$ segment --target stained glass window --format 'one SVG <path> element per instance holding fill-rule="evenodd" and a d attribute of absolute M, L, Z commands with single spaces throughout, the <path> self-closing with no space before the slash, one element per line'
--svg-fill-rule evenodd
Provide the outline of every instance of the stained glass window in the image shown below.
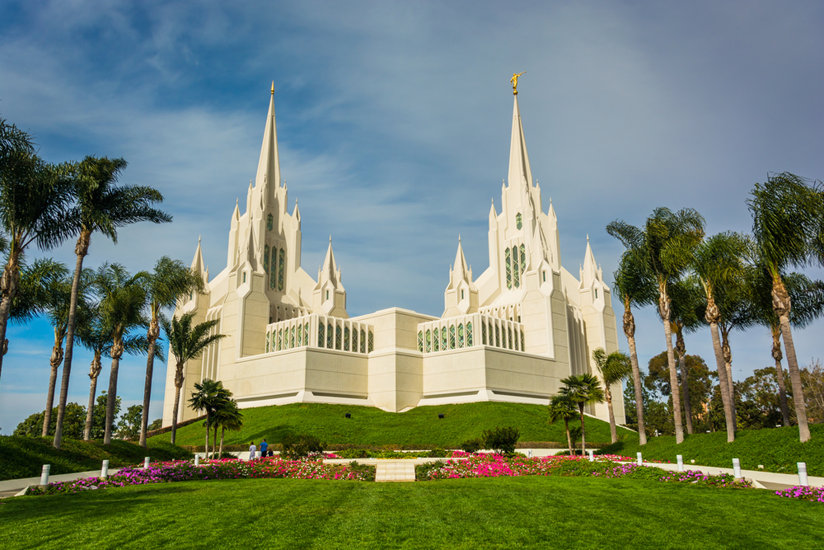
<path fill-rule="evenodd" d="M 427 329 L 425 335 L 425 350 L 428 354 L 431 350 L 431 330 Z"/>
<path fill-rule="evenodd" d="M 309 346 L 310 344 L 310 340 L 309 323 L 305 323 L 304 328 L 304 339 L 305 345 Z"/>
<path fill-rule="evenodd" d="M 298 347 L 302 346 L 303 342 L 303 334 L 302 325 L 298 325 L 297 328 L 297 345 Z"/>
<path fill-rule="evenodd" d="M 358 329 L 353 327 L 352 332 L 352 346 L 351 351 L 356 352 L 358 351 Z"/>
<path fill-rule="evenodd" d="M 517 229 L 521 229 L 522 227 L 522 217 L 521 213 L 517 213 L 516 216 L 516 225 Z"/>
<path fill-rule="evenodd" d="M 324 347 L 324 339 L 325 341 L 324 334 L 324 325 L 323 323 L 319 323 L 318 328 L 318 347 Z"/>
<path fill-rule="evenodd" d="M 281 248 L 279 252 L 278 265 L 278 290 L 282 291 L 284 286 L 284 281 L 285 259 L 285 250 Z"/>
<path fill-rule="evenodd" d="M 264 268 L 265 272 L 269 273 L 269 246 L 265 244 L 264 253 Z"/>
<path fill-rule="evenodd" d="M 342 331 L 340 326 L 336 326 L 335 335 L 335 349 L 339 349 L 338 350 L 342 349 L 341 345 L 342 343 Z"/>
<path fill-rule="evenodd" d="M 464 347 L 464 326 L 461 322 L 458 327 L 458 347 Z"/>
<path fill-rule="evenodd" d="M 289 343 L 290 348 L 296 347 L 295 346 L 295 326 L 291 327 L 289 331 L 290 335 L 290 345 Z"/>
<path fill-rule="evenodd" d="M 444 350 L 448 349 L 447 331 L 447 327 L 443 327 L 441 331 L 442 338 L 441 341 L 441 349 Z"/>
<path fill-rule="evenodd" d="M 269 351 L 269 339 L 267 334 L 267 337 L 265 341 L 265 353 L 268 353 Z"/>
<path fill-rule="evenodd" d="M 327 334 L 326 347 L 330 349 L 333 349 L 333 342 L 334 338 L 333 327 L 331 323 L 327 323 Z"/>
<path fill-rule="evenodd" d="M 520 284 L 519 261 L 518 247 L 516 246 L 512 248 L 512 264 L 513 281 L 514 287 L 518 288 Z"/>
<path fill-rule="evenodd" d="M 365 332 L 362 328 L 360 331 L 360 351 L 361 353 L 365 353 L 366 347 L 366 343 Z"/>
<path fill-rule="evenodd" d="M 482 344 L 485 345 L 487 344 L 487 330 L 486 323 L 482 321 L 481 323 L 482 333 Z"/>
<path fill-rule="evenodd" d="M 466 327 L 467 332 L 466 336 L 467 344 L 468 348 L 473 346 L 473 341 L 472 324 L 471 322 L 467 322 Z"/>
<path fill-rule="evenodd" d="M 521 243 L 520 248 L 520 270 L 522 274 L 525 270 L 526 265 L 525 250 L 525 245 Z"/>
<path fill-rule="evenodd" d="M 282 348 L 282 329 L 277 330 L 277 340 L 276 351 L 280 351 Z"/>
<path fill-rule="evenodd" d="M 500 331 L 499 327 L 496 323 L 495 326 L 495 343 L 496 347 L 501 347 L 500 338 Z"/>
<path fill-rule="evenodd" d="M 350 342 L 350 331 L 349 327 L 345 327 L 344 330 L 344 345 L 343 349 L 347 351 L 351 351 Z"/>
<path fill-rule="evenodd" d="M 273 227 L 273 218 L 272 214 L 269 214 L 267 217 L 267 230 L 272 231 Z"/>
<path fill-rule="evenodd" d="M 508 247 L 505 252 L 506 280 L 506 284 L 508 289 L 512 289 L 512 280 L 511 257 L 511 253 Z"/>
<path fill-rule="evenodd" d="M 515 347 L 513 340 L 513 335 L 512 328 L 511 325 L 508 329 L 507 333 L 508 337 L 508 346 L 510 349 L 514 349 Z"/>
<path fill-rule="evenodd" d="M 524 351 L 525 349 L 525 341 L 524 332 L 522 328 L 520 332 L 521 351 Z"/>
<path fill-rule="evenodd" d="M 269 270 L 269 288 L 274 289 L 276 285 L 276 271 L 277 253 L 278 249 L 273 247 L 271 254 L 271 262 Z"/>
<path fill-rule="evenodd" d="M 368 352 L 370 353 L 373 351 L 374 347 L 374 335 L 373 331 L 370 330 L 368 333 Z"/>
<path fill-rule="evenodd" d="M 433 331 L 432 349 L 436 352 L 439 351 L 439 339 L 440 341 L 439 335 L 439 331 L 436 327 Z"/>
<path fill-rule="evenodd" d="M 454 349 L 456 341 L 455 340 L 455 327 L 454 325 L 450 325 L 449 330 L 449 349 Z"/>

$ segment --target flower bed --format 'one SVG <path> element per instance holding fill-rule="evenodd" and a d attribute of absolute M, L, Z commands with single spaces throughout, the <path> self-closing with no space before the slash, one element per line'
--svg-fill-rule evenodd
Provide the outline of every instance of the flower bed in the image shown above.
<path fill-rule="evenodd" d="M 814 502 L 824 503 L 824 487 L 794 486 L 787 489 L 775 491 L 775 494 L 781 497 L 808 500 Z"/>
<path fill-rule="evenodd" d="M 151 465 L 147 470 L 140 467 L 125 467 L 105 480 L 94 477 L 59 483 L 50 483 L 46 488 L 34 487 L 30 488 L 27 494 L 35 495 L 40 494 L 75 493 L 111 487 L 170 482 L 200 480 L 253 478 L 335 479 L 368 481 L 374 479 L 374 467 L 362 465 L 331 465 L 311 460 L 282 460 L 276 457 L 252 461 L 246 461 L 234 459 L 225 459 L 205 461 L 196 467 L 192 461 L 173 461 Z"/>
<path fill-rule="evenodd" d="M 697 472 L 669 473 L 654 467 L 640 466 L 633 463 L 618 463 L 626 457 L 614 456 L 601 456 L 592 462 L 587 457 L 573 456 L 551 456 L 536 458 L 528 458 L 521 455 L 508 456 L 476 454 L 469 456 L 465 459 L 420 465 L 417 469 L 417 475 L 420 480 L 537 475 L 545 475 L 600 477 L 610 478 L 627 477 L 638 479 L 653 479 L 663 482 L 679 482 L 721 487 L 749 488 L 753 485 L 746 480 L 737 481 L 727 474 L 712 476 Z"/>

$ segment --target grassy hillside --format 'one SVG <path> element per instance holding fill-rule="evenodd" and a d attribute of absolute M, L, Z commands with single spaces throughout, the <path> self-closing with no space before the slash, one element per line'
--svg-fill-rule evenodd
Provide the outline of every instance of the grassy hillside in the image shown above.
<path fill-rule="evenodd" d="M 461 442 L 481 436 L 483 430 L 501 426 L 515 426 L 521 431 L 520 442 L 566 442 L 563 422 L 549 425 L 547 407 L 538 405 L 482 402 L 469 404 L 419 407 L 403 413 L 390 413 L 371 407 L 319 404 L 299 404 L 243 409 L 244 421 L 240 432 L 226 432 L 226 444 L 248 445 L 250 441 L 260 442 L 265 437 L 270 444 L 280 442 L 287 434 L 311 434 L 331 445 L 392 446 L 409 448 L 458 447 Z M 204 437 L 203 423 L 199 422 L 178 429 L 176 442 L 180 445 L 203 445 Z M 608 423 L 587 417 L 587 441 L 605 443 L 610 441 Z M 151 441 L 169 441 L 170 435 L 166 433 L 152 437 Z M 351 418 L 345 418 L 345 413 L 351 413 Z M 626 430 L 619 430 L 624 434 L 631 434 Z"/>
<path fill-rule="evenodd" d="M 58 474 L 99 469 L 103 460 L 108 459 L 111 467 L 140 464 L 147 455 L 154 460 L 168 460 L 191 457 L 191 453 L 179 447 L 175 447 L 166 442 L 150 442 L 147 450 L 133 443 L 115 440 L 109 445 L 103 445 L 101 441 L 92 441 L 88 442 L 64 439 L 61 450 L 52 447 L 52 438 L 5 436 L 0 436 L 0 479 L 11 479 L 40 476 L 42 464 L 51 464 L 51 474 Z"/>
<path fill-rule="evenodd" d="M 824 476 L 824 424 L 810 425 L 812 440 L 803 444 L 799 441 L 797 427 L 789 427 L 755 430 L 742 430 L 737 432 L 735 442 L 726 443 L 726 432 L 719 432 L 687 436 L 682 444 L 676 446 L 674 436 L 651 437 L 645 447 L 639 447 L 636 436 L 606 448 L 602 452 L 615 452 L 633 457 L 640 451 L 645 459 L 676 462 L 676 455 L 681 453 L 687 466 L 693 458 L 697 464 L 732 468 L 732 458 L 739 458 L 743 469 L 757 470 L 760 463 L 768 471 L 788 473 L 797 473 L 797 462 L 806 462 L 809 475 Z"/>

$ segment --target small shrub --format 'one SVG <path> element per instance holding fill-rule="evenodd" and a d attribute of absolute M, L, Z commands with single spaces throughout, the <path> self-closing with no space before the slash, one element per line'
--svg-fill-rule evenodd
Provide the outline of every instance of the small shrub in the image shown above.
<path fill-rule="evenodd" d="M 365 481 L 374 481 L 376 474 L 376 466 L 372 465 L 360 464 L 356 461 L 352 461 L 349 465 L 349 469 L 358 476 L 358 479 Z"/>
<path fill-rule="evenodd" d="M 291 459 L 304 458 L 315 453 L 322 453 L 325 447 L 325 443 L 321 442 L 318 438 L 307 434 L 291 435 L 284 438 L 281 443 L 282 449 L 281 454 L 285 457 Z"/>
<path fill-rule="evenodd" d="M 495 429 L 484 431 L 482 437 L 485 448 L 492 449 L 502 454 L 510 454 L 514 453 L 515 446 L 520 436 L 519 430 L 514 427 L 496 427 Z"/>
<path fill-rule="evenodd" d="M 483 443 L 481 439 L 475 438 L 463 442 L 460 445 L 461 450 L 468 453 L 475 453 L 483 448 Z"/>
<path fill-rule="evenodd" d="M 432 449 L 425 453 L 424 457 L 442 458 L 447 457 L 449 453 L 445 449 L 436 448 Z"/>

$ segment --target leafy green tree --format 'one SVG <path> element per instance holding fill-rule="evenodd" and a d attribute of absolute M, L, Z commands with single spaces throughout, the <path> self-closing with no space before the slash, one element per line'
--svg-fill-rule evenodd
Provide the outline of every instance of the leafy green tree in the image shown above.
<path fill-rule="evenodd" d="M 818 190 L 808 186 L 802 178 L 787 172 L 769 177 L 767 182 L 755 184 L 748 203 L 753 219 L 753 232 L 758 256 L 772 278 L 773 309 L 778 318 L 787 359 L 799 432 L 800 442 L 807 442 L 810 437 L 801 377 L 793 340 L 790 320 L 791 298 L 782 276 L 787 267 L 806 264 L 814 257 L 818 257 L 818 237 L 822 234 L 824 210 L 824 196 Z"/>
<path fill-rule="evenodd" d="M 697 355 L 686 354 L 684 358 L 684 371 L 688 374 L 684 377 L 689 385 L 690 409 L 694 417 L 693 421 L 696 425 L 700 422 L 699 411 L 703 411 L 711 399 L 713 388 L 713 379 L 716 375 L 710 371 L 703 358 Z M 653 392 L 652 400 L 660 396 L 668 401 L 671 396 L 671 381 L 669 375 L 666 352 L 662 352 L 651 358 L 648 364 L 648 372 L 644 379 L 645 388 Z M 660 425 L 656 428 L 663 433 L 665 428 Z"/>
<path fill-rule="evenodd" d="M 121 417 L 117 425 L 117 432 L 118 438 L 126 440 L 134 440 L 139 436 L 142 416 L 142 405 L 131 405 Z"/>
<path fill-rule="evenodd" d="M 108 394 L 111 397 L 116 395 L 120 359 L 125 351 L 125 338 L 130 329 L 146 326 L 146 322 L 142 314 L 146 301 L 146 292 L 144 286 L 145 272 L 140 272 L 132 276 L 120 264 L 104 264 L 97 271 L 94 283 L 101 295 L 100 314 L 104 326 L 111 327 L 111 338 L 112 344 L 110 350 L 111 364 Z M 104 444 L 110 444 L 114 427 L 114 402 L 112 397 L 107 405 L 107 412 L 104 439 Z"/>
<path fill-rule="evenodd" d="M 151 422 L 148 426 L 148 430 L 150 431 L 157 430 L 161 428 L 162 428 L 162 418 L 158 418 Z"/>
<path fill-rule="evenodd" d="M 615 384 L 620 384 L 631 375 L 632 369 L 630 358 L 624 353 L 617 351 L 607 354 L 602 348 L 598 348 L 593 351 L 593 359 L 601 375 L 604 385 L 604 394 L 608 407 L 608 415 L 610 427 L 611 441 L 613 443 L 617 442 L 618 438 L 612 402 L 612 397 L 611 386 Z"/>
<path fill-rule="evenodd" d="M 171 221 L 171 216 L 151 206 L 163 200 L 161 193 L 154 188 L 142 186 L 116 186 L 120 173 L 126 166 L 126 160 L 120 159 L 97 158 L 89 156 L 73 167 L 72 191 L 76 204 L 67 217 L 72 224 L 78 237 L 75 248 L 76 260 L 69 311 L 57 426 L 53 445 L 59 449 L 62 437 L 62 411 L 66 401 L 72 365 L 78 294 L 84 258 L 88 253 L 92 233 L 99 232 L 117 243 L 117 228 L 141 221 L 160 223 Z"/>
<path fill-rule="evenodd" d="M 217 326 L 219 320 L 206 321 L 192 327 L 193 313 L 185 313 L 179 319 L 174 316 L 170 322 L 162 321 L 169 345 L 170 351 L 174 356 L 176 361 L 175 370 L 175 398 L 173 407 L 171 437 L 171 444 L 175 443 L 177 423 L 181 390 L 184 382 L 184 366 L 188 360 L 196 358 L 212 343 L 225 336 L 221 334 L 210 334 L 213 328 Z"/>
<path fill-rule="evenodd" d="M 43 161 L 37 156 L 30 136 L 0 117 L 0 227 L 7 238 L 6 262 L 0 278 L 0 350 L 0 372 L 2 368 L 3 357 L 7 350 L 6 331 L 13 301 L 18 292 L 21 264 L 25 252 L 33 244 L 42 249 L 49 249 L 61 243 L 71 233 L 71 224 L 67 222 L 66 211 L 72 198 L 70 180 L 66 176 L 65 166 L 54 166 Z"/>
<path fill-rule="evenodd" d="M 243 424 L 243 416 L 239 409 L 237 403 L 234 399 L 230 399 L 221 406 L 215 411 L 213 419 L 215 430 L 219 427 L 221 431 L 220 440 L 220 445 L 218 455 L 219 458 L 223 456 L 224 436 L 226 430 L 237 431 L 241 429 Z"/>
<path fill-rule="evenodd" d="M 554 423 L 562 419 L 564 422 L 570 456 L 574 454 L 573 443 L 570 430 L 569 421 L 574 419 L 578 416 L 577 405 L 567 395 L 557 394 L 550 399 L 549 408 L 549 422 Z"/>
<path fill-rule="evenodd" d="M 671 400 L 668 402 L 661 401 L 659 396 L 656 391 L 643 386 L 643 399 L 642 404 L 644 408 L 644 412 L 646 423 L 647 436 L 662 435 L 673 435 L 674 431 L 673 416 L 671 410 Z M 628 388 L 624 390 L 625 410 L 629 419 L 634 417 L 636 404 L 635 399 L 634 392 Z M 628 421 L 627 426 L 634 429 L 638 427 Z"/>
<path fill-rule="evenodd" d="M 739 425 L 744 428 L 752 429 L 771 428 L 783 423 L 774 366 L 760 369 L 756 369 L 753 374 L 737 385 L 738 403 L 736 407 Z"/>
<path fill-rule="evenodd" d="M 574 375 L 560 380 L 563 385 L 560 389 L 560 394 L 566 396 L 577 405 L 580 413 L 582 446 L 582 454 L 586 452 L 585 439 L 584 409 L 586 405 L 603 402 L 604 398 L 604 392 L 598 378 L 588 373 L 578 375 Z"/>
<path fill-rule="evenodd" d="M 198 383 L 194 383 L 194 391 L 189 400 L 189 406 L 196 411 L 204 411 L 206 415 L 205 425 L 206 433 L 206 443 L 204 449 L 206 456 L 208 456 L 209 448 L 209 430 L 214 426 L 214 416 L 216 411 L 226 406 L 231 397 L 232 393 L 223 387 L 222 382 L 209 379 L 205 379 Z M 216 446 L 217 430 L 215 426 L 215 442 L 213 450 Z"/>
<path fill-rule="evenodd" d="M 819 360 L 815 358 L 810 365 L 802 369 L 800 373 L 805 394 L 807 409 L 811 419 L 815 422 L 819 422 L 824 421 L 824 368 Z"/>
<path fill-rule="evenodd" d="M 105 430 L 107 411 L 107 406 L 109 401 L 107 393 L 104 389 L 97 398 L 92 413 L 92 423 L 90 433 L 90 439 L 95 440 L 103 440 L 105 435 Z M 121 397 L 118 395 L 114 401 L 114 417 L 117 418 L 121 410 Z"/>
<path fill-rule="evenodd" d="M 65 425 L 67 437 L 74 439 L 80 439 L 83 431 L 83 423 L 86 413 L 85 407 L 76 403 L 69 403 L 67 407 L 67 412 Z M 38 413 L 32 414 L 19 424 L 13 433 L 14 436 L 43 437 L 42 428 L 45 416 L 45 410 Z M 52 435 L 54 431 L 56 422 L 56 407 L 51 411 L 50 420 L 46 436 Z"/>
<path fill-rule="evenodd" d="M 148 355 L 144 388 L 143 413 L 141 425 L 139 444 L 146 448 L 146 437 L 153 373 L 153 365 L 155 356 L 157 340 L 160 334 L 160 319 L 162 310 L 172 307 L 180 297 L 193 291 L 202 291 L 204 283 L 199 274 L 195 274 L 180 261 L 163 256 L 157 262 L 153 273 L 149 274 L 146 279 L 146 287 L 148 298 L 150 319 L 146 339 L 148 343 Z"/>

